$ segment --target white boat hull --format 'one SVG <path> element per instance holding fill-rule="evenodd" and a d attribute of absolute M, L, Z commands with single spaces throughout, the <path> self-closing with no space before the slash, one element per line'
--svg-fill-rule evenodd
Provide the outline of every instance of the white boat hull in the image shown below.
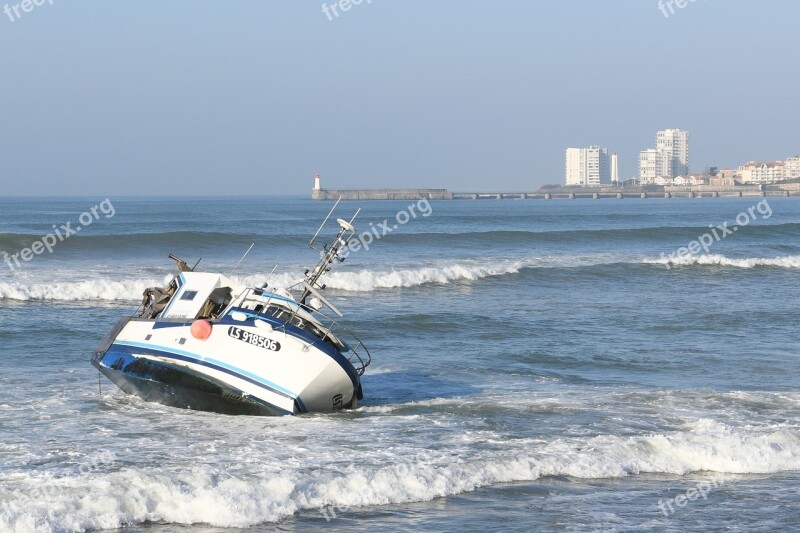
<path fill-rule="evenodd" d="M 227 316 L 212 323 L 212 334 L 204 341 L 191 336 L 191 321 L 128 319 L 122 321 L 109 333 L 95 352 L 92 362 L 96 367 L 125 391 L 148 400 L 178 407 L 219 412 L 229 414 L 291 415 L 311 412 L 328 412 L 355 406 L 361 392 L 360 379 L 354 367 L 334 345 L 309 336 L 298 328 L 276 322 L 275 328 L 263 319 L 236 321 Z"/>
<path fill-rule="evenodd" d="M 220 273 L 198 272 L 176 256 L 169 255 L 177 263 L 178 273 L 163 287 L 150 287 L 144 291 L 141 309 L 136 318 L 121 319 L 101 341 L 92 356 L 92 364 L 127 393 L 172 406 L 234 414 L 294 415 L 311 412 L 328 412 L 354 407 L 362 397 L 360 378 L 371 361 L 371 355 L 362 342 L 334 319 L 327 317 L 321 310 L 326 307 L 340 318 L 344 315 L 321 294 L 320 278 L 331 269 L 333 264 L 345 260 L 340 255 L 355 232 L 352 221 L 338 220 L 340 230 L 333 242 L 320 251 L 320 260 L 301 282 L 287 289 L 268 290 L 268 281 L 258 287 L 243 287 Z M 333 213 L 333 208 L 308 245 L 312 244 Z M 297 299 L 289 290 L 293 288 L 301 293 Z"/>

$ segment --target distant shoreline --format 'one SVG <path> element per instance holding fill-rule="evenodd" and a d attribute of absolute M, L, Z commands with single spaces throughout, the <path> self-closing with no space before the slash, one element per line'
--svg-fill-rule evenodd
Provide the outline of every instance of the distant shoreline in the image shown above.
<path fill-rule="evenodd" d="M 667 186 L 643 186 L 623 188 L 607 187 L 555 187 L 541 188 L 534 192 L 450 192 L 446 189 L 315 189 L 312 193 L 311 199 L 320 201 L 351 200 L 418 200 L 422 199 L 435 200 L 475 200 L 540 199 L 544 200 L 559 199 L 619 199 L 632 198 L 643 199 L 666 198 L 732 198 L 776 196 L 781 197 L 800 197 L 800 184 L 793 184 L 767 186 L 763 185 L 720 187 L 713 187 L 705 185 L 681 187 Z"/>

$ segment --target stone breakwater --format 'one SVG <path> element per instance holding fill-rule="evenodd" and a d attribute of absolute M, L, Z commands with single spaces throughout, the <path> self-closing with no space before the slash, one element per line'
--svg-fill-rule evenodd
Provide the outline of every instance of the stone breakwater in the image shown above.
<path fill-rule="evenodd" d="M 784 186 L 748 186 L 726 187 L 695 186 L 691 187 L 670 187 L 656 186 L 617 188 L 601 188 L 549 187 L 533 192 L 451 192 L 446 189 L 315 189 L 312 193 L 313 200 L 397 200 L 460 200 L 507 199 L 573 199 L 640 198 L 644 199 L 661 198 L 711 198 L 736 197 L 800 196 L 800 187 Z"/>
<path fill-rule="evenodd" d="M 449 200 L 453 199 L 452 193 L 445 189 L 315 189 L 312 193 L 312 200 L 337 200 L 340 198 L 344 200 L 418 200 L 422 199 L 435 200 Z"/>

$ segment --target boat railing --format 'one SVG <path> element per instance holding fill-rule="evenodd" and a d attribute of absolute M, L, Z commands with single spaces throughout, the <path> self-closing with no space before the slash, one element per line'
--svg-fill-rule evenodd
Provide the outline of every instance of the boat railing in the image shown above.
<path fill-rule="evenodd" d="M 319 343 L 328 342 L 336 347 L 348 360 L 353 366 L 359 376 L 363 375 L 366 369 L 371 364 L 371 354 L 363 342 L 348 328 L 335 319 L 322 312 L 288 299 L 268 293 L 256 294 L 256 289 L 248 288 L 233 301 L 244 308 L 247 302 L 261 306 L 266 310 L 274 306 L 279 307 L 282 312 L 278 314 L 269 313 L 273 318 L 279 321 L 284 330 L 287 325 L 293 325 L 311 333 L 316 339 L 313 343 L 309 344 L 309 348 Z M 314 318 L 323 329 L 319 329 L 315 323 L 308 320 L 303 311 Z"/>

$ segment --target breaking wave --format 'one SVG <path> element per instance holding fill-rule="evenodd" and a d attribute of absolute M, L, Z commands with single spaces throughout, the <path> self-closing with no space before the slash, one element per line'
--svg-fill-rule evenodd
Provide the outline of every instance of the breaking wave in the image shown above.
<path fill-rule="evenodd" d="M 519 273 L 523 268 L 553 266 L 564 262 L 550 258 L 539 258 L 522 260 L 473 261 L 450 262 L 427 267 L 412 267 L 387 270 L 366 270 L 346 272 L 333 272 L 325 278 L 326 285 L 332 289 L 357 292 L 367 292 L 382 289 L 413 287 L 432 283 L 445 284 L 461 281 L 474 281 L 489 277 Z M 163 285 L 165 280 L 129 280 L 117 281 L 106 279 L 90 280 L 52 283 L 34 282 L 0 282 L 0 299 L 25 301 L 36 300 L 69 301 L 104 300 L 138 300 L 146 287 Z M 288 288 L 303 278 L 299 270 L 295 273 L 281 273 L 270 277 L 270 286 Z M 234 276 L 234 281 L 249 286 L 261 286 L 267 278 L 267 274 L 245 276 Z"/>
<path fill-rule="evenodd" d="M 33 301 L 37 300 L 50 301 L 87 301 L 91 300 L 108 301 L 119 301 L 140 300 L 145 288 L 152 286 L 159 286 L 163 284 L 163 280 L 144 280 L 114 281 L 102 279 L 93 280 L 51 283 L 35 283 L 29 284 L 0 282 L 0 300 Z"/>
<path fill-rule="evenodd" d="M 82 531 L 115 528 L 151 522 L 242 528 L 279 521 L 303 512 L 322 520 L 326 513 L 354 512 L 369 506 L 428 501 L 502 483 L 532 481 L 553 476 L 567 476 L 580 479 L 615 479 L 646 473 L 682 475 L 704 472 L 703 477 L 712 486 L 733 482 L 738 475 L 800 471 L 800 435 L 795 428 L 779 425 L 763 428 L 734 428 L 709 419 L 698 419 L 679 432 L 628 437 L 608 435 L 592 437 L 560 438 L 546 442 L 533 438 L 497 440 L 498 450 L 490 452 L 467 452 L 454 460 L 457 450 L 433 451 L 411 457 L 398 456 L 388 462 L 374 458 L 356 465 L 307 470 L 290 467 L 274 472 L 253 463 L 248 473 L 230 474 L 206 464 L 168 473 L 162 468 L 122 469 L 118 471 L 69 476 L 57 479 L 38 475 L 22 478 L 0 493 L 5 504 L 0 511 L 0 530 L 12 532 Z"/>
<path fill-rule="evenodd" d="M 769 258 L 731 258 L 717 254 L 689 256 L 678 258 L 667 258 L 651 259 L 645 260 L 645 263 L 678 266 L 719 266 L 749 269 L 760 267 L 800 268 L 800 256 L 792 256 Z"/>
<path fill-rule="evenodd" d="M 476 262 L 464 262 L 426 267 L 398 269 L 380 271 L 364 270 L 349 272 L 333 272 L 324 278 L 324 283 L 331 289 L 355 292 L 368 292 L 381 289 L 408 288 L 429 284 L 448 284 L 461 281 L 476 281 L 484 278 L 519 273 L 522 269 L 534 266 L 538 261 L 524 260 L 501 261 L 491 264 L 484 264 Z M 285 287 L 290 285 L 299 278 L 283 275 L 275 278 L 278 286 Z"/>
<path fill-rule="evenodd" d="M 577 257 L 553 256 L 519 259 L 439 261 L 429 266 L 411 266 L 403 268 L 332 272 L 324 280 L 329 289 L 353 292 L 368 292 L 385 289 L 408 288 L 431 284 L 443 285 L 462 282 L 472 282 L 488 278 L 519 274 L 525 270 L 541 268 L 573 268 L 628 265 L 701 266 L 712 266 L 750 269 L 762 267 L 785 268 L 789 269 L 800 268 L 800 256 L 792 256 L 769 258 L 731 258 L 721 255 L 712 254 L 675 258 L 628 258 L 606 255 L 596 255 Z M 131 301 L 140 299 L 144 288 L 164 285 L 164 279 L 139 279 L 117 280 L 101 278 L 76 281 L 68 281 L 52 283 L 24 281 L 0 282 L 0 300 L 37 301 Z M 292 286 L 303 277 L 299 271 L 295 273 L 281 273 L 270 278 L 270 285 L 285 288 Z M 267 274 L 233 277 L 237 282 L 250 286 L 260 286 L 267 278 Z"/>

